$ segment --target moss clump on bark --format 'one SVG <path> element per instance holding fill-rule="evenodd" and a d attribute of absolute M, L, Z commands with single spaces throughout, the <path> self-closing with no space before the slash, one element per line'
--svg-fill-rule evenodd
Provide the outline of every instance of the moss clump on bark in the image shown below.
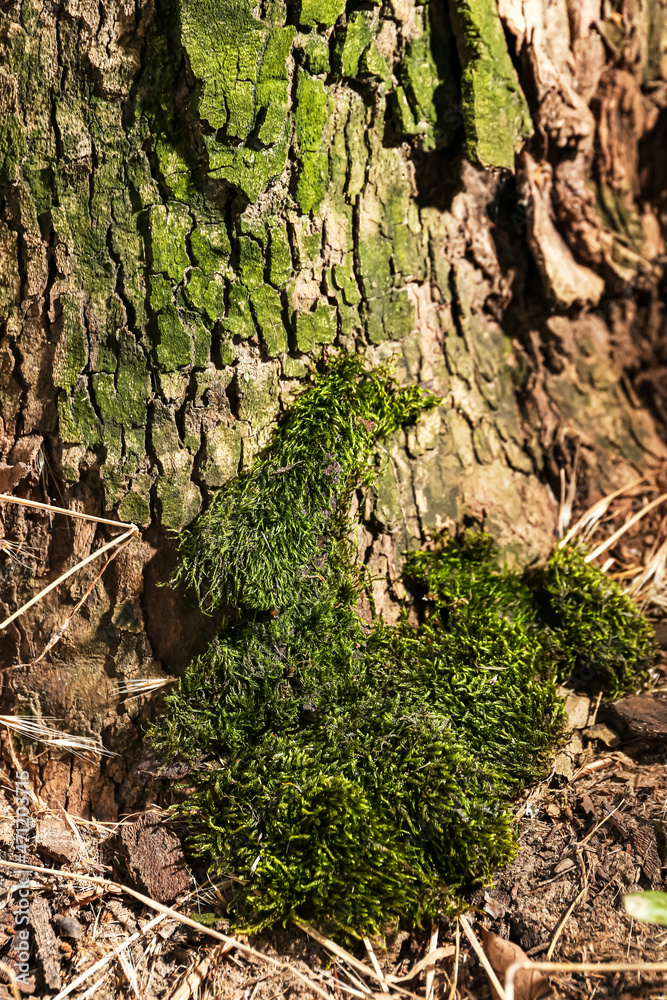
<path fill-rule="evenodd" d="M 384 369 L 366 373 L 361 360 L 354 355 L 331 363 L 325 376 L 317 377 L 312 388 L 297 399 L 288 419 L 278 433 L 269 455 L 258 460 L 251 471 L 232 480 L 219 489 L 206 513 L 181 543 L 182 560 L 176 574 L 176 581 L 194 588 L 203 604 L 211 608 L 227 605 L 247 610 L 266 611 L 291 607 L 310 590 L 309 580 L 332 572 L 328 561 L 347 528 L 346 506 L 350 489 L 358 482 L 371 482 L 373 442 L 416 418 L 421 410 L 435 406 L 438 399 L 414 386 L 401 390 Z"/>
<path fill-rule="evenodd" d="M 373 480 L 373 442 L 413 419 L 436 400 L 414 387 L 402 390 L 385 371 L 366 372 L 357 357 L 336 361 L 297 402 L 269 452 L 249 473 L 223 486 L 183 544 L 178 581 L 194 586 L 204 607 L 233 604 L 237 611 L 205 653 L 192 663 L 149 738 L 166 756 L 197 762 L 189 781 L 197 789 L 180 808 L 189 818 L 193 844 L 218 873 L 231 872 L 247 881 L 232 903 L 240 924 L 254 928 L 294 917 L 319 921 L 335 934 L 376 931 L 401 917 L 417 922 L 430 913 L 456 911 L 464 888 L 489 879 L 516 851 L 509 797 L 545 773 L 550 752 L 563 733 L 564 715 L 556 684 L 586 657 L 600 657 L 596 636 L 620 630 L 623 656 L 614 648 L 601 675 L 620 686 L 645 665 L 652 651 L 647 627 L 637 608 L 576 552 L 558 553 L 544 569 L 528 578 L 502 571 L 491 539 L 467 535 L 408 559 L 404 579 L 426 615 L 420 627 L 363 622 L 354 609 L 365 582 L 350 554 L 348 502 L 352 487 Z"/>

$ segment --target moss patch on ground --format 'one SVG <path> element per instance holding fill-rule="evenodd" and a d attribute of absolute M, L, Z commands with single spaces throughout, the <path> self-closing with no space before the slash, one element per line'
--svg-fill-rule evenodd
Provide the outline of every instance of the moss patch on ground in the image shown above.
<path fill-rule="evenodd" d="M 297 401 L 269 451 L 250 472 L 224 485 L 184 541 L 177 581 L 194 587 L 204 608 L 231 607 L 235 610 L 205 654 L 191 664 L 149 739 L 167 758 L 198 762 L 187 783 L 197 789 L 179 809 L 188 817 L 193 844 L 219 875 L 228 871 L 247 881 L 231 905 L 241 926 L 257 928 L 292 917 L 314 921 L 339 934 L 373 932 L 403 917 L 418 924 L 428 914 L 455 912 L 467 887 L 490 881 L 495 870 L 511 860 L 516 848 L 509 798 L 545 774 L 550 753 L 563 734 L 564 716 L 556 685 L 586 669 L 617 693 L 649 664 L 652 653 L 651 629 L 636 607 L 577 551 L 559 551 L 544 568 L 521 577 L 500 569 L 494 543 L 486 536 L 463 536 L 408 558 L 404 579 L 424 617 L 421 625 L 365 623 L 354 609 L 366 580 L 351 555 L 349 505 L 352 488 L 371 482 L 376 468 L 372 445 L 438 402 L 416 387 L 400 388 L 385 369 L 368 372 L 357 357 L 336 360 Z"/>

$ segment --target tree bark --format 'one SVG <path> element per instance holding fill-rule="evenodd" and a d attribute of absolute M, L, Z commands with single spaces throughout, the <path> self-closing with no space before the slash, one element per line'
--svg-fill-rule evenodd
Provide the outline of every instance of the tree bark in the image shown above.
<path fill-rule="evenodd" d="M 186 596 L 159 587 L 174 565 L 173 535 L 188 526 L 216 487 L 251 464 L 310 371 L 334 350 L 363 352 L 371 365 L 395 356 L 399 379 L 427 383 L 445 403 L 395 440 L 373 493 L 363 501 L 360 554 L 373 576 L 376 606 L 391 617 L 399 606 L 401 554 L 442 530 L 480 523 L 498 539 L 510 565 L 546 555 L 558 530 L 559 500 L 578 453 L 578 501 L 591 500 L 664 459 L 664 235 L 667 207 L 663 142 L 667 119 L 667 15 L 663 0 L 499 0 L 389 0 L 383 5 L 332 0 L 150 0 L 75 0 L 37 5 L 30 0 L 4 0 L 0 6 L 0 479 L 18 495 L 139 524 L 143 532 L 106 571 L 58 644 L 35 662 L 100 570 L 93 566 L 74 576 L 1 634 L 2 666 L 24 665 L 4 674 L 3 711 L 55 716 L 77 731 L 95 733 L 123 755 L 100 767 L 44 757 L 30 766 L 43 795 L 84 816 L 112 819 L 152 796 L 128 772 L 147 704 L 119 700 L 117 682 L 179 671 L 212 630 Z M 4 535 L 22 548 L 0 554 L 0 612 L 4 615 L 114 534 L 105 527 L 2 504 Z"/>

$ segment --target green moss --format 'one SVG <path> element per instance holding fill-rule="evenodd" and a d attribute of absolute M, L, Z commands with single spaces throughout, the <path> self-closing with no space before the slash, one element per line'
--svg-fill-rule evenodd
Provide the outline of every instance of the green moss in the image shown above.
<path fill-rule="evenodd" d="M 348 504 L 351 488 L 374 479 L 373 444 L 437 402 L 414 387 L 400 389 L 384 370 L 368 373 L 357 357 L 335 361 L 298 400 L 267 454 L 249 472 L 225 484 L 182 544 L 177 581 L 195 588 L 205 609 L 231 605 L 236 612 L 206 652 L 191 664 L 150 739 L 165 756 L 193 762 L 189 794 L 179 811 L 187 816 L 194 844 L 218 874 L 231 872 L 245 881 L 232 905 L 238 925 L 255 928 L 286 919 L 316 920 L 337 935 L 369 933 L 403 917 L 418 923 L 425 917 L 462 908 L 462 890 L 487 881 L 517 851 L 509 797 L 547 772 L 550 752 L 562 736 L 564 714 L 556 683 L 576 664 L 606 662 L 596 675 L 615 691 L 646 665 L 652 652 L 650 630 L 633 604 L 577 552 L 559 552 L 545 568 L 522 577 L 504 571 L 489 537 L 465 535 L 407 560 L 404 579 L 424 618 L 421 626 L 365 624 L 353 609 L 365 581 L 352 557 Z"/>
<path fill-rule="evenodd" d="M 422 34 L 408 43 L 400 68 L 400 76 L 409 99 L 416 125 L 426 137 L 425 148 L 430 149 L 443 144 L 445 130 L 441 127 L 436 136 L 435 127 L 443 122 L 446 109 L 444 99 L 448 88 L 441 78 L 432 49 L 439 47 L 444 50 L 445 44 L 444 39 L 430 29 L 427 22 Z"/>
<path fill-rule="evenodd" d="M 238 336 L 245 339 L 254 335 L 256 331 L 249 304 L 249 291 L 239 282 L 234 282 L 229 289 L 229 302 L 227 316 L 222 322 L 223 328 L 232 336 Z"/>
<path fill-rule="evenodd" d="M 155 350 L 158 363 L 165 371 L 173 371 L 186 366 L 192 363 L 192 338 L 184 326 L 175 303 L 171 283 L 160 275 L 150 275 L 150 304 L 156 315 L 155 326 L 157 332 Z"/>
<path fill-rule="evenodd" d="M 229 603 L 260 610 L 289 605 L 300 590 L 304 571 L 320 553 L 318 538 L 328 521 L 336 518 L 341 496 L 345 496 L 352 479 L 368 477 L 370 470 L 368 451 L 372 441 L 413 417 L 426 405 L 433 405 L 433 399 L 417 389 L 399 391 L 383 372 L 365 375 L 361 360 L 352 356 L 330 365 L 329 377 L 318 377 L 313 388 L 295 402 L 290 418 L 279 434 L 271 457 L 257 462 L 251 473 L 238 478 L 214 498 L 209 509 L 184 544 L 179 580 L 198 589 L 205 585 L 211 607 Z M 285 504 L 294 508 L 295 516 L 284 519 Z"/>
<path fill-rule="evenodd" d="M 391 67 L 388 61 L 380 52 L 375 44 L 371 43 L 364 51 L 360 57 L 359 66 L 360 72 L 364 74 L 368 74 L 382 80 L 386 80 L 390 75 L 391 71 Z"/>
<path fill-rule="evenodd" d="M 12 113 L 3 113 L 2 121 L 0 121 L 0 182 L 4 184 L 13 184 L 18 180 L 21 163 L 27 153 L 25 128 L 17 115 Z M 0 78 L 0 89 L 2 86 L 2 78 Z"/>
<path fill-rule="evenodd" d="M 610 580 L 589 563 L 580 551 L 559 550 L 552 559 L 546 572 L 539 575 L 534 584 L 537 593 L 542 595 L 546 620 L 555 638 L 553 654 L 557 661 L 560 676 L 575 688 L 590 687 L 607 691 L 611 697 L 616 697 L 630 690 L 638 674 L 648 669 L 653 659 L 655 648 L 654 632 L 648 621 L 615 581 Z"/>
<path fill-rule="evenodd" d="M 280 219 L 269 219 L 267 224 L 268 234 L 268 256 L 270 281 L 276 288 L 285 289 L 292 275 L 292 260 L 286 226 Z"/>
<path fill-rule="evenodd" d="M 88 358 L 82 316 L 82 301 L 81 297 L 63 293 L 60 297 L 60 303 L 62 311 L 62 330 L 54 358 L 53 381 L 56 386 L 68 392 L 72 390 L 85 366 Z"/>
<path fill-rule="evenodd" d="M 426 130 L 426 124 L 418 123 L 415 118 L 414 113 L 405 90 L 402 86 L 397 86 L 391 95 L 391 105 L 395 124 L 400 134 L 406 136 L 415 136 L 423 134 Z"/>
<path fill-rule="evenodd" d="M 230 137 L 243 140 L 251 133 L 255 120 L 255 90 L 258 68 L 268 32 L 266 27 L 252 14 L 250 4 L 243 0 L 239 3 L 222 0 L 184 0 L 179 4 L 182 43 L 193 73 L 202 83 L 198 109 L 200 117 L 208 122 L 213 129 L 224 129 Z"/>
<path fill-rule="evenodd" d="M 122 520 L 142 526 L 149 525 L 151 518 L 150 505 L 148 499 L 144 496 L 137 492 L 129 492 L 120 503 L 118 507 L 118 512 Z"/>
<path fill-rule="evenodd" d="M 333 281 L 336 288 L 342 292 L 344 301 L 349 306 L 357 305 L 362 300 L 359 292 L 351 265 L 343 265 L 339 264 L 334 266 L 332 270 Z"/>
<path fill-rule="evenodd" d="M 183 280 L 185 269 L 191 264 L 184 243 L 192 227 L 192 220 L 185 206 L 174 203 L 168 211 L 163 205 L 153 205 L 149 211 L 149 222 L 148 229 L 152 254 L 153 270 L 166 276 L 178 283 Z"/>
<path fill-rule="evenodd" d="M 73 397 L 68 401 L 58 400 L 65 407 L 69 401 L 69 411 L 77 436 L 71 440 L 81 442 L 87 447 L 93 448 L 102 443 L 103 437 L 102 425 L 94 409 L 87 388 L 81 384 L 75 391 Z M 63 440 L 67 440 L 67 436 L 63 435 Z"/>
<path fill-rule="evenodd" d="M 413 33 L 405 48 L 402 58 L 395 70 L 398 84 L 389 97 L 396 128 L 401 135 L 420 137 L 420 146 L 428 151 L 448 145 L 456 137 L 451 121 L 457 117 L 452 110 L 459 105 L 459 88 L 452 69 L 456 59 L 451 29 L 441 9 L 432 3 L 416 8 Z M 376 56 L 371 45 L 362 58 L 361 69 L 366 65 L 378 75 L 382 74 L 379 52 Z"/>
<path fill-rule="evenodd" d="M 306 37 L 303 47 L 303 56 L 305 68 L 313 75 L 322 75 L 327 74 L 330 70 L 330 62 L 329 47 L 324 39 L 317 34 L 313 33 Z"/>
<path fill-rule="evenodd" d="M 162 137 L 158 137 L 154 143 L 154 149 L 160 165 L 160 170 L 171 192 L 172 196 L 180 202 L 187 203 L 192 193 L 192 178 L 190 169 L 188 164 L 177 148 Z"/>
<path fill-rule="evenodd" d="M 287 57 L 293 42 L 296 28 L 273 25 L 269 17 L 264 22 L 254 17 L 249 0 L 182 0 L 179 5 L 182 44 L 192 72 L 199 82 L 197 112 L 217 134 L 203 137 L 208 151 L 211 176 L 223 179 L 237 187 L 254 201 L 270 179 L 279 175 L 286 166 L 289 133 Z M 258 140 L 262 148 L 254 148 Z"/>
<path fill-rule="evenodd" d="M 214 274 L 220 272 L 229 259 L 231 248 L 228 235 L 224 224 L 214 222 L 208 223 L 204 220 L 198 220 L 197 225 L 190 234 L 190 243 L 193 256 L 196 262 L 205 274 Z"/>
<path fill-rule="evenodd" d="M 184 297 L 191 306 L 201 312 L 205 312 L 210 322 L 213 323 L 224 315 L 225 307 L 224 295 L 225 289 L 224 283 L 216 276 L 212 277 L 204 273 L 198 268 L 191 268 L 188 273 L 187 280 L 183 290 Z"/>
<path fill-rule="evenodd" d="M 257 325 L 260 330 L 269 355 L 273 357 L 284 353 L 287 349 L 287 335 L 282 316 L 282 305 L 279 292 L 267 284 L 262 284 L 251 293 L 250 301 Z"/>
<path fill-rule="evenodd" d="M 319 300 L 315 311 L 296 314 L 296 337 L 298 349 L 304 353 L 310 353 L 319 345 L 333 343 L 336 335 L 336 308 Z"/>
<path fill-rule="evenodd" d="M 251 290 L 262 284 L 264 279 L 264 259 L 263 248 L 256 240 L 243 235 L 239 240 L 239 255 L 238 272 L 241 279 L 247 288 Z"/>

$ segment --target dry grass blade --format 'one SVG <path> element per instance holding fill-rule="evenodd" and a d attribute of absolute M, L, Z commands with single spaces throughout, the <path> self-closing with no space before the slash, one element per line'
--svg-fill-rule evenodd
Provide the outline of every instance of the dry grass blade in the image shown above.
<path fill-rule="evenodd" d="M 165 678 L 139 678 L 128 680 L 120 681 L 117 686 L 115 694 L 119 697 L 125 696 L 125 701 L 140 697 L 144 695 L 151 694 L 165 686 L 175 682 L 176 678 L 170 677 Z"/>
<path fill-rule="evenodd" d="M 187 973 L 183 981 L 170 996 L 168 1000 L 189 1000 L 190 997 L 196 996 L 213 964 L 212 958 L 208 955 L 198 963 L 191 971 Z"/>
<path fill-rule="evenodd" d="M 559 548 L 563 547 L 577 536 L 585 537 L 590 534 L 597 524 L 607 511 L 613 500 L 633 489 L 645 481 L 645 477 L 641 477 L 602 498 L 590 507 L 569 530 L 559 543 Z"/>
<path fill-rule="evenodd" d="M 501 984 L 486 955 L 483 948 L 464 914 L 459 916 L 460 925 L 477 955 L 487 974 L 492 985 L 497 992 L 501 1000 L 507 1000 L 505 991 Z"/>
<path fill-rule="evenodd" d="M 560 470 L 560 498 L 558 522 L 558 536 L 562 537 L 566 530 L 571 520 L 573 507 L 576 494 L 576 489 L 581 453 L 581 442 L 577 440 L 571 480 L 566 487 L 564 468 Z"/>
<path fill-rule="evenodd" d="M 380 975 L 371 967 L 362 962 L 335 942 L 323 936 L 314 927 L 296 922 L 294 924 L 306 933 L 332 954 L 352 967 L 362 974 L 367 976 L 378 982 L 390 983 L 390 977 L 385 978 Z M 393 977 L 391 977 L 392 988 L 401 995 L 410 997 L 414 1000 L 423 1000 L 415 994 L 397 985 Z"/>
<path fill-rule="evenodd" d="M 141 999 L 136 978 L 136 972 L 133 964 L 131 960 L 131 954 L 126 950 L 121 950 L 115 949 L 114 952 L 117 959 L 133 993 L 140 1000 Z"/>
<path fill-rule="evenodd" d="M 148 907 L 163 915 L 170 917 L 180 923 L 232 947 L 240 953 L 273 965 L 296 977 L 325 1000 L 332 1000 L 330 995 L 292 965 L 286 962 L 281 962 L 268 956 L 235 938 L 225 935 L 189 917 L 170 907 L 164 905 L 136 890 L 105 878 L 3 860 L 0 864 L 0 868 L 18 871 L 26 871 L 77 881 L 85 882 L 106 888 L 110 891 L 131 896 Z"/>
<path fill-rule="evenodd" d="M 14 562 L 30 572 L 34 572 L 34 567 L 19 557 L 19 553 L 23 551 L 23 547 L 22 543 L 13 541 L 3 537 L 0 541 L 0 551 L 6 555 Z"/>
<path fill-rule="evenodd" d="M 411 968 L 404 976 L 389 975 L 385 977 L 385 982 L 392 985 L 408 981 L 416 976 L 426 969 L 435 962 L 443 960 L 456 954 L 456 946 L 446 945 L 431 951 Z"/>
<path fill-rule="evenodd" d="M 10 989 L 15 1000 L 21 1000 L 20 993 L 17 983 L 15 971 L 8 965 L 4 962 L 0 960 L 0 970 L 8 977 Z"/>
<path fill-rule="evenodd" d="M 563 931 L 575 908 L 579 904 L 586 894 L 588 887 L 588 873 L 583 859 L 582 848 L 593 835 L 621 808 L 625 801 L 624 798 L 618 805 L 599 821 L 582 840 L 577 846 L 576 850 L 577 856 L 582 872 L 583 885 L 578 895 L 568 908 L 564 916 L 557 927 L 547 952 L 547 961 L 551 960 L 553 953 Z"/>
<path fill-rule="evenodd" d="M 438 936 L 439 931 L 438 924 L 434 923 L 432 930 L 429 947 L 429 954 L 426 956 L 428 960 L 427 965 L 426 984 L 425 991 L 426 1000 L 432 1000 L 434 987 L 436 960 L 435 955 L 437 950 Z"/>
<path fill-rule="evenodd" d="M 449 994 L 447 1000 L 455 1000 L 458 983 L 458 975 L 460 951 L 460 922 L 457 918 L 456 925 L 455 954 L 454 961 L 454 969 L 452 982 Z"/>
<path fill-rule="evenodd" d="M 87 998 L 92 996 L 95 994 L 106 978 L 107 973 L 106 973 L 101 977 L 86 990 L 77 1000 L 87 1000 Z"/>
<path fill-rule="evenodd" d="M 601 543 L 590 553 L 585 558 L 586 562 L 591 562 L 610 548 L 625 533 L 648 513 L 660 504 L 667 500 L 667 493 L 663 493 L 659 497 L 647 504 L 639 511 L 625 521 L 623 525 L 608 538 Z"/>
<path fill-rule="evenodd" d="M 121 953 L 150 930 L 157 926 L 166 919 L 165 914 L 160 914 L 147 923 L 140 931 L 134 933 L 118 945 L 115 950 L 110 952 L 82 973 L 56 995 L 52 1000 L 63 1000 L 87 980 L 113 961 Z M 97 983 L 101 983 L 105 977 L 103 976 Z"/>
<path fill-rule="evenodd" d="M 116 756 L 108 750 L 96 739 L 85 737 L 73 736 L 62 732 L 32 718 L 13 716 L 0 716 L 0 724 L 26 739 L 40 742 L 52 747 L 69 751 L 77 755 L 85 750 L 103 756 Z"/>
<path fill-rule="evenodd" d="M 369 987 L 358 978 L 341 960 L 337 969 L 349 979 L 352 986 L 343 983 L 338 977 L 330 981 L 330 985 L 334 988 L 346 990 L 351 995 L 363 998 L 369 998 L 373 995 Z"/>
<path fill-rule="evenodd" d="M 586 895 L 588 888 L 588 875 L 580 848 L 580 845 L 577 850 L 577 856 L 582 872 L 582 878 L 583 884 L 580 891 L 570 905 L 557 927 L 547 952 L 547 960 L 551 959 L 557 944 L 567 923 L 575 909 Z"/>
<path fill-rule="evenodd" d="M 122 537 L 114 541 L 116 548 L 108 557 L 103 565 L 71 612 L 64 620 L 55 632 L 40 655 L 28 665 L 33 666 L 39 663 L 56 644 L 62 639 L 70 624 L 72 619 L 84 604 L 109 565 L 130 543 L 135 534 L 130 534 L 123 543 Z"/>
<path fill-rule="evenodd" d="M 328 981 L 333 988 L 344 992 L 351 996 L 357 997 L 361 1000 L 367 1000 L 371 995 L 368 990 L 359 990 L 343 982 L 339 979 L 334 980 L 328 977 Z"/>
<path fill-rule="evenodd" d="M 0 625 L 0 631 L 4 629 L 11 623 L 50 592 L 62 582 L 67 579 L 80 569 L 118 545 L 138 534 L 139 529 L 133 525 L 127 532 L 109 542 L 91 554 L 53 581 L 6 619 Z"/>
<path fill-rule="evenodd" d="M 654 963 L 604 962 L 587 962 L 577 963 L 555 962 L 538 962 L 522 961 L 514 964 L 507 970 L 505 992 L 505 1000 L 515 1000 L 515 984 L 516 974 L 521 970 L 526 968 L 546 972 L 556 972 L 575 973 L 596 972 L 604 974 L 615 972 L 654 972 L 667 971 L 667 961 Z"/>
<path fill-rule="evenodd" d="M 380 978 L 380 984 L 383 992 L 389 992 L 388 988 L 384 980 L 384 977 L 378 961 L 369 939 L 364 937 L 364 944 L 374 969 Z"/>
<path fill-rule="evenodd" d="M 661 544 L 657 550 L 650 555 L 640 574 L 636 576 L 625 591 L 639 603 L 652 602 L 665 606 L 665 599 L 664 594 L 667 581 L 667 540 Z"/>
<path fill-rule="evenodd" d="M 121 522 L 116 520 L 94 516 L 86 513 L 52 505 L 4 494 L 0 494 L 0 501 L 42 510 L 52 514 L 56 513 L 63 514 L 69 517 L 86 520 L 107 525 L 118 528 L 134 528 L 137 530 L 136 526 L 128 522 Z"/>

